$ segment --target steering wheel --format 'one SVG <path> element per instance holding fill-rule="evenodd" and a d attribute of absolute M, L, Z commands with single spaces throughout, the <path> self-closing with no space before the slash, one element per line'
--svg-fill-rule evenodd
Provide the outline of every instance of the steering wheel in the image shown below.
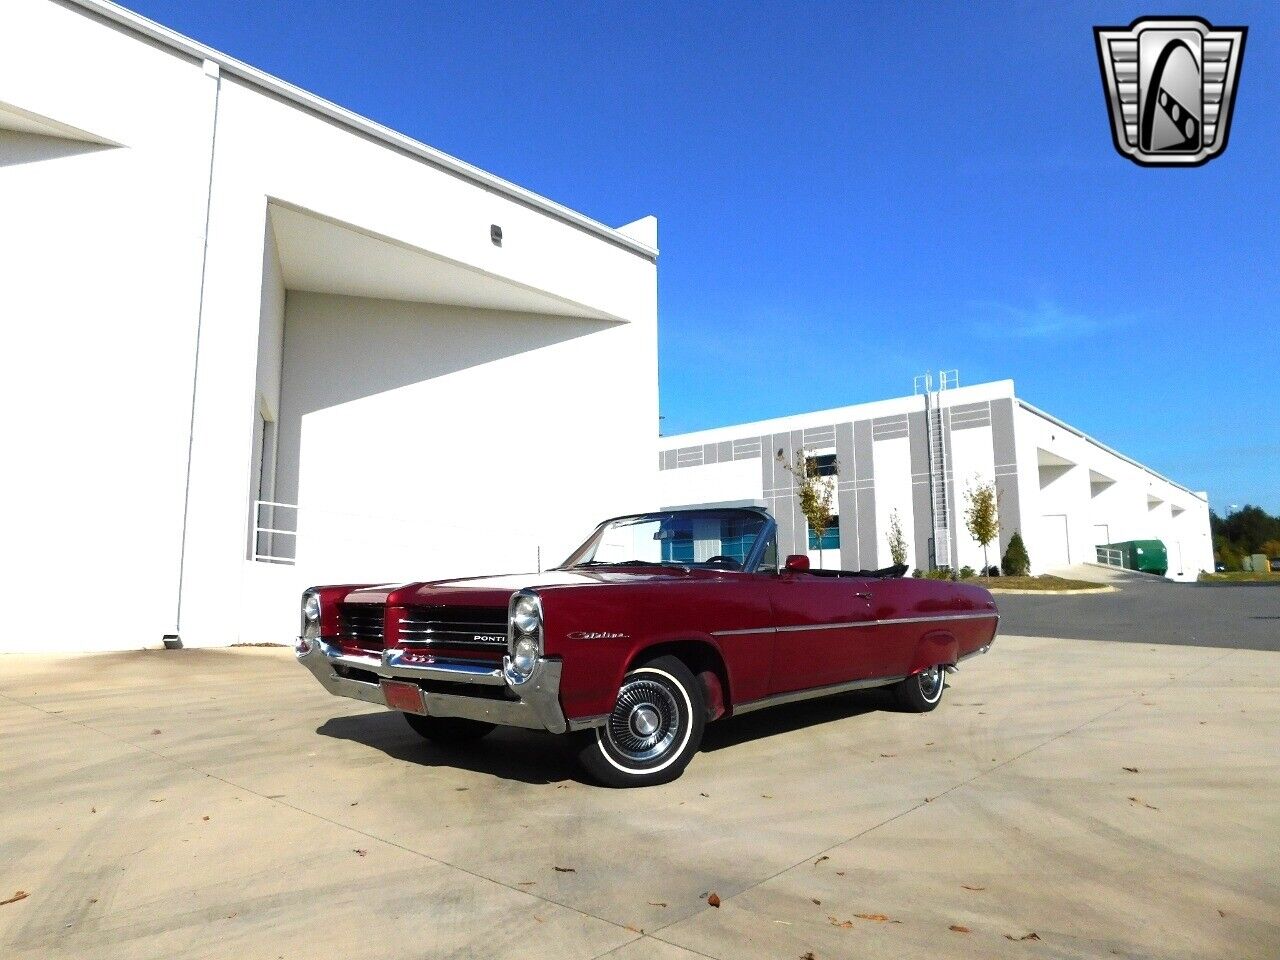
<path fill-rule="evenodd" d="M 705 562 L 707 566 L 717 566 L 732 570 L 741 570 L 742 566 L 741 562 L 735 558 L 724 555 L 718 555 L 710 558 Z"/>

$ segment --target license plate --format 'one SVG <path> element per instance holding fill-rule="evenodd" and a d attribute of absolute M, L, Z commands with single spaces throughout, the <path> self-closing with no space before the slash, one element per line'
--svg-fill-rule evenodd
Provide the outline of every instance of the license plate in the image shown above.
<path fill-rule="evenodd" d="M 420 714 L 424 713 L 421 689 L 415 684 L 405 682 L 382 680 L 381 687 L 388 707 L 401 711 Z"/>

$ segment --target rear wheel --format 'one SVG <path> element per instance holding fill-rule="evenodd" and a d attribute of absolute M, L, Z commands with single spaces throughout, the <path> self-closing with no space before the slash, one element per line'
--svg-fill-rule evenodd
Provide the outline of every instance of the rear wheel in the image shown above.
<path fill-rule="evenodd" d="M 935 666 L 908 677 L 896 685 L 895 694 L 900 705 L 905 711 L 922 713 L 933 710 L 941 700 L 945 684 L 945 672 L 941 666 Z"/>
<path fill-rule="evenodd" d="M 423 737 L 441 745 L 449 745 L 471 742 L 481 739 L 496 728 L 494 724 L 454 717 L 437 717 L 407 713 L 403 713 L 405 720 L 414 731 Z"/>
<path fill-rule="evenodd" d="M 675 656 L 662 656 L 633 669 L 625 676 L 613 709 L 604 725 L 595 729 L 580 751 L 579 757 L 587 772 L 600 783 L 614 787 L 645 786 L 668 782 L 678 778 L 699 748 L 704 730 L 706 711 L 701 687 L 686 665 Z"/>

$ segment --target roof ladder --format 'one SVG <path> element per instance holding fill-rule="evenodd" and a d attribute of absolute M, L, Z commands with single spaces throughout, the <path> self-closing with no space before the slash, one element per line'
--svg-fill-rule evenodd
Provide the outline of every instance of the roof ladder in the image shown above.
<path fill-rule="evenodd" d="M 945 392 L 958 386 L 958 370 L 945 370 L 938 373 L 938 387 L 934 389 L 933 373 L 924 374 L 915 378 L 915 393 L 924 393 L 926 418 L 933 539 L 933 564 L 935 568 L 952 566 L 951 536 L 953 507 L 950 494 L 952 474 L 947 454 L 951 420 L 949 405 L 945 403 Z"/>

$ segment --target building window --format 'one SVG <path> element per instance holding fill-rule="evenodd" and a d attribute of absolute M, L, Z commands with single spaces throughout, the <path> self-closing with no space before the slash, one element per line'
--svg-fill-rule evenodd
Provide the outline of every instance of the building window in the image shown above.
<path fill-rule="evenodd" d="M 837 475 L 837 457 L 835 453 L 829 454 L 812 455 L 807 458 L 808 464 L 814 475 L 822 477 Z"/>
<path fill-rule="evenodd" d="M 808 532 L 809 550 L 840 548 L 839 516 L 832 516 L 830 523 L 823 535 L 820 544 L 815 532 L 811 528 Z"/>
<path fill-rule="evenodd" d="M 669 539 L 662 540 L 662 558 L 664 562 L 690 563 L 695 561 L 695 551 L 693 534 L 691 530 L 673 530 Z"/>

